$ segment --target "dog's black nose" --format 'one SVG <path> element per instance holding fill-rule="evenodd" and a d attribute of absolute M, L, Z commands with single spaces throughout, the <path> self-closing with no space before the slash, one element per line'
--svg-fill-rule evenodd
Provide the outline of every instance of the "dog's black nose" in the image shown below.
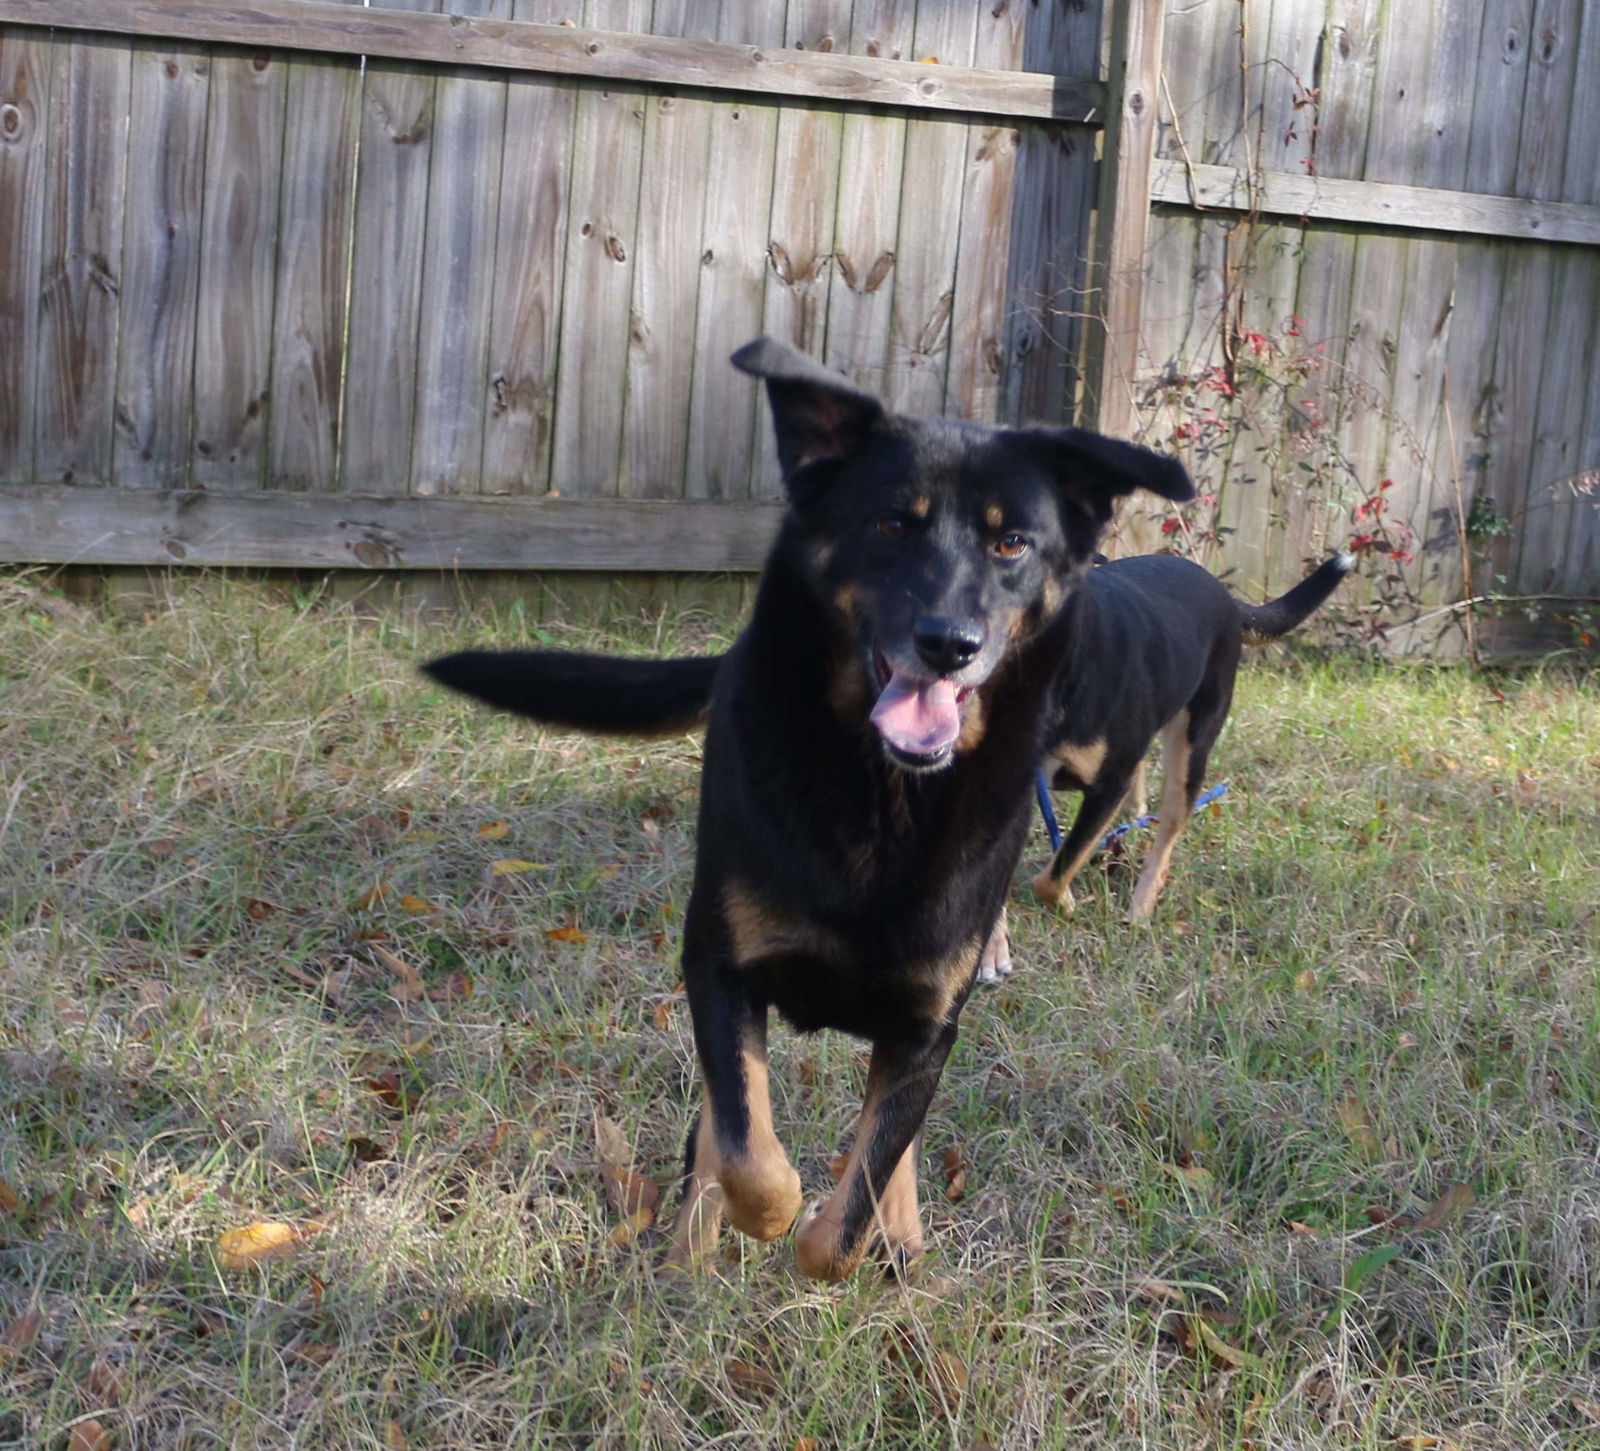
<path fill-rule="evenodd" d="M 984 642 L 983 630 L 977 622 L 969 619 L 927 616 L 918 618 L 913 625 L 913 640 L 920 658 L 940 676 L 951 674 L 968 664 L 978 654 Z"/>

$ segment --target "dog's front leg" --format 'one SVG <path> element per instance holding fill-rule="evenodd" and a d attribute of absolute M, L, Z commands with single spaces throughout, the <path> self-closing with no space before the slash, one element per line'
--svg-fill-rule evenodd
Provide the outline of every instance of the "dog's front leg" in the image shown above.
<path fill-rule="evenodd" d="M 916 1148 L 927 1110 L 956 1036 L 954 1021 L 939 1024 L 923 1038 L 876 1043 L 873 1048 L 864 1103 L 844 1172 L 832 1195 L 809 1214 L 796 1235 L 797 1264 L 803 1273 L 816 1279 L 839 1280 L 856 1270 L 876 1230 L 894 1268 L 902 1268 L 922 1254 L 923 1242 L 916 1188 Z"/>
<path fill-rule="evenodd" d="M 771 1240 L 790 1228 L 801 1206 L 800 1181 L 774 1131 L 769 1097 L 766 1005 L 753 999 L 738 969 L 719 965 L 698 973 L 685 964 L 696 1043 L 707 1095 L 690 1140 L 683 1198 L 667 1255 L 668 1264 L 683 1265 L 714 1245 L 723 1214 L 742 1232 L 760 1240 Z"/>

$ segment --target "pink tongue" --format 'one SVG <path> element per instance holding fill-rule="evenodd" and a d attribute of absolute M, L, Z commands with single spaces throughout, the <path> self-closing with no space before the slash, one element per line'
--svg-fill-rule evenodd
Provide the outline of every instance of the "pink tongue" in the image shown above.
<path fill-rule="evenodd" d="M 882 691 L 870 718 L 883 737 L 893 746 L 910 755 L 930 755 L 953 743 L 959 734 L 960 724 L 956 685 L 946 680 L 917 679 L 896 671 Z"/>

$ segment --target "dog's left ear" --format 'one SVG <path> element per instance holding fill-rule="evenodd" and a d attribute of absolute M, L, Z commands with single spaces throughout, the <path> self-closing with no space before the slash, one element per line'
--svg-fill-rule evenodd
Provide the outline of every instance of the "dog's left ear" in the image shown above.
<path fill-rule="evenodd" d="M 787 483 L 810 464 L 847 458 L 861 447 L 867 435 L 885 419 L 882 403 L 796 350 L 773 339 L 762 336 L 741 348 L 730 357 L 734 366 L 765 381 L 773 414 L 780 467 Z"/>
<path fill-rule="evenodd" d="M 1174 502 L 1185 502 L 1195 497 L 1195 489 L 1182 463 L 1139 446 L 1080 428 L 1046 429 L 1022 429 L 1014 436 L 1025 444 L 1054 478 L 1062 491 L 1097 519 L 1109 518 L 1114 499 L 1142 488 Z"/>

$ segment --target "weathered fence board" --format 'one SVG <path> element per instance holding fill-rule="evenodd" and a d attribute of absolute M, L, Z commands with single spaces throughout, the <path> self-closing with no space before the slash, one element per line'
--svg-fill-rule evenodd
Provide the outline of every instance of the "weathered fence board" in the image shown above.
<path fill-rule="evenodd" d="M 273 487 L 305 490 L 329 488 L 337 478 L 343 400 L 347 262 L 351 244 L 362 81 L 359 63 L 345 59 L 312 57 L 291 62 L 285 91 L 285 124 L 273 338 L 267 477 Z"/>
<path fill-rule="evenodd" d="M 771 503 L 738 502 L 525 500 L 451 496 L 321 495 L 275 491 L 226 492 L 130 490 L 84 486 L 0 486 L 0 558 L 28 558 L 38 562 L 112 565 L 166 563 L 192 565 L 391 569 L 546 569 L 602 572 L 657 568 L 664 561 L 681 571 L 753 570 L 761 567 L 782 511 Z"/>
<path fill-rule="evenodd" d="M 0 32 L 0 195 L 7 203 L 0 206 L 0 484 L 33 478 L 36 357 L 31 343 L 38 336 L 46 159 L 50 49 L 46 32 L 15 28 Z"/>
<path fill-rule="evenodd" d="M 354 11 L 314 0 L 218 0 L 199 7 L 190 0 L 4 0 L 0 20 L 120 33 L 450 64 L 512 68 L 646 85 L 659 84 L 813 98 L 837 104 L 861 104 L 986 113 L 1018 118 L 1089 120 L 1104 98 L 1099 83 L 1074 77 L 923 67 L 913 62 L 812 50 L 769 53 L 758 48 L 612 31 L 619 23 L 614 12 L 583 29 L 492 22 L 453 16 L 401 15 L 398 3 Z"/>

